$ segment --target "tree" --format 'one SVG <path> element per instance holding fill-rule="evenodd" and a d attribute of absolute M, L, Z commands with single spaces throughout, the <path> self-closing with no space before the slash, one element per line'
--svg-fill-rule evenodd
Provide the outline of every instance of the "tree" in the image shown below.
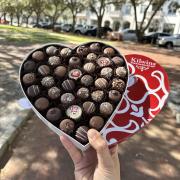
<path fill-rule="evenodd" d="M 16 1 L 18 0 L 16 0 L 14 4 L 15 4 L 15 14 L 17 19 L 18 27 L 20 24 L 20 18 L 22 15 L 24 7 L 23 0 L 22 1 L 20 0 Z"/>
<path fill-rule="evenodd" d="M 27 27 L 29 23 L 29 19 L 32 15 L 33 11 L 33 6 L 31 2 L 31 0 L 25 0 L 24 3 L 24 13 L 23 14 L 26 20 L 26 27 Z"/>
<path fill-rule="evenodd" d="M 0 3 L 0 12 L 2 13 L 0 19 L 3 17 L 3 18 L 6 22 L 6 18 L 8 5 L 9 2 L 6 0 L 1 0 Z"/>
<path fill-rule="evenodd" d="M 15 8 L 14 4 L 13 4 L 9 2 L 8 1 L 7 9 L 6 7 L 6 12 L 9 14 L 10 18 L 10 24 L 13 25 L 13 19 L 15 12 Z"/>

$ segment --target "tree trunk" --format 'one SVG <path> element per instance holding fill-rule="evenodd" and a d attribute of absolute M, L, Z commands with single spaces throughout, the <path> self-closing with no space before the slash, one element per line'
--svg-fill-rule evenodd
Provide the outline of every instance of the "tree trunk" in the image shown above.
<path fill-rule="evenodd" d="M 11 15 L 10 18 L 10 23 L 12 27 L 13 24 L 13 15 Z"/>
<path fill-rule="evenodd" d="M 76 15 L 74 13 L 73 18 L 72 31 L 73 33 L 75 29 L 76 19 Z"/>
<path fill-rule="evenodd" d="M 99 38 L 101 38 L 102 34 L 101 30 L 102 20 L 102 16 L 98 16 L 97 18 L 98 22 L 97 32 L 96 36 Z"/>
<path fill-rule="evenodd" d="M 17 15 L 17 19 L 18 27 L 20 26 L 20 17 L 21 16 Z"/>
<path fill-rule="evenodd" d="M 39 25 L 40 15 L 39 13 L 36 13 L 36 25 Z"/>
<path fill-rule="evenodd" d="M 6 14 L 8 13 L 3 13 L 4 21 L 6 21 Z"/>
<path fill-rule="evenodd" d="M 26 27 L 28 27 L 29 21 L 29 17 L 31 16 L 27 16 L 26 19 Z"/>

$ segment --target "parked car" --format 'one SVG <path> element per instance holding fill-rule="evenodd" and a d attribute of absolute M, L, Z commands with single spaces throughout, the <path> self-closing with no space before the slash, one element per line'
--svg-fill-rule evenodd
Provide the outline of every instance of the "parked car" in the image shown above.
<path fill-rule="evenodd" d="M 72 31 L 72 25 L 70 24 L 63 24 L 61 27 L 61 31 L 68 32 Z"/>
<path fill-rule="evenodd" d="M 84 34 L 89 30 L 93 29 L 94 27 L 95 26 L 83 25 L 76 25 L 75 28 L 74 33 L 79 34 Z"/>
<path fill-rule="evenodd" d="M 159 46 L 163 46 L 168 48 L 169 49 L 173 48 L 174 47 L 180 47 L 180 34 L 175 34 L 177 35 L 173 35 L 168 37 L 163 37 L 159 38 L 158 43 Z"/>
<path fill-rule="evenodd" d="M 9 24 L 9 21 L 8 21 L 4 19 L 0 19 L 0 24 Z"/>
<path fill-rule="evenodd" d="M 63 24 L 61 23 L 55 23 L 54 28 L 53 26 L 53 31 L 60 32 L 61 30 L 61 28 Z"/>
<path fill-rule="evenodd" d="M 39 22 L 38 24 L 34 24 L 33 27 L 36 28 L 47 28 L 52 24 L 45 22 Z"/>

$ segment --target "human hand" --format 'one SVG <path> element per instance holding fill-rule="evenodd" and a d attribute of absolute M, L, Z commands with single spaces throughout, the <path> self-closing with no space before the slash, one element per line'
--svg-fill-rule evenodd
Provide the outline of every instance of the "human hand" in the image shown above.
<path fill-rule="evenodd" d="M 92 147 L 87 150 L 83 152 L 82 152 L 65 136 L 60 136 L 60 139 L 64 147 L 65 147 L 73 161 L 75 168 L 75 172 L 74 170 L 76 180 L 120 180 L 120 165 L 118 157 L 118 146 L 116 145 L 110 149 L 109 149 L 107 144 L 105 140 L 102 137 L 99 132 L 94 129 L 90 129 L 87 134 L 88 136 L 89 142 Z"/>

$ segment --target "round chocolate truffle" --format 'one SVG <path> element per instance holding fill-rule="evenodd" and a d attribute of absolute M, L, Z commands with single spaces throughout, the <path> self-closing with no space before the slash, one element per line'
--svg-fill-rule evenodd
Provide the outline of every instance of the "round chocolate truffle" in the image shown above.
<path fill-rule="evenodd" d="M 85 86 L 89 86 L 92 85 L 93 81 L 93 77 L 89 75 L 84 75 L 81 79 L 81 84 Z"/>
<path fill-rule="evenodd" d="M 98 116 L 94 116 L 90 119 L 89 124 L 89 125 L 92 129 L 93 128 L 97 130 L 100 130 L 104 125 L 104 119 L 102 117 Z"/>
<path fill-rule="evenodd" d="M 108 67 L 106 67 L 102 69 L 100 73 L 102 77 L 104 77 L 108 79 L 110 79 L 112 77 L 113 73 L 113 72 L 112 68 Z"/>
<path fill-rule="evenodd" d="M 78 69 L 71 69 L 73 70 L 69 71 L 69 75 L 68 73 L 69 78 L 76 80 L 80 78 L 82 76 L 82 72 Z"/>
<path fill-rule="evenodd" d="M 61 64 L 61 59 L 57 56 L 53 56 L 48 59 L 48 63 L 52 66 L 57 66 Z"/>
<path fill-rule="evenodd" d="M 49 102 L 47 98 L 41 97 L 42 98 L 38 98 L 35 102 L 35 104 L 34 104 L 37 109 L 41 111 L 47 109 L 49 105 Z"/>
<path fill-rule="evenodd" d="M 95 102 L 99 102 L 103 100 L 102 99 L 104 98 L 104 92 L 100 90 L 98 90 L 91 93 L 91 97 Z"/>
<path fill-rule="evenodd" d="M 95 61 L 97 59 L 97 55 L 94 53 L 90 53 L 88 54 L 86 59 L 90 61 Z"/>
<path fill-rule="evenodd" d="M 107 88 L 108 84 L 107 80 L 103 78 L 98 78 L 95 82 L 95 86 L 99 89 L 103 89 Z"/>
<path fill-rule="evenodd" d="M 123 92 L 123 91 L 125 88 L 125 83 L 122 79 L 114 78 L 112 82 L 112 88 L 117 90 L 121 92 Z"/>
<path fill-rule="evenodd" d="M 66 93 L 62 95 L 61 98 L 61 103 L 64 105 L 74 104 L 73 103 L 75 99 L 75 96 L 72 94 L 70 93 Z"/>
<path fill-rule="evenodd" d="M 119 67 L 117 68 L 116 68 L 115 72 L 118 77 L 122 78 L 126 77 L 127 73 L 127 71 L 125 67 Z"/>
<path fill-rule="evenodd" d="M 105 48 L 103 52 L 105 52 L 103 53 L 109 56 L 113 56 L 115 54 L 115 50 L 113 48 L 109 47 L 107 48 Z"/>
<path fill-rule="evenodd" d="M 48 96 L 52 99 L 56 99 L 60 97 L 60 89 L 56 87 L 51 87 L 48 91 Z"/>
<path fill-rule="evenodd" d="M 47 76 L 45 77 L 41 80 L 41 84 L 45 87 L 49 88 L 53 86 L 55 83 L 55 82 L 52 76 Z"/>
<path fill-rule="evenodd" d="M 87 133 L 89 129 L 87 126 L 80 126 L 76 131 L 76 132 L 75 136 L 78 141 L 82 143 L 87 143 L 88 141 Z"/>
<path fill-rule="evenodd" d="M 64 80 L 62 84 L 62 88 L 66 91 L 71 91 L 75 88 L 75 84 L 73 80 L 69 79 L 65 79 L 67 80 Z"/>
<path fill-rule="evenodd" d="M 89 50 L 89 48 L 83 45 L 84 46 L 79 46 L 76 51 L 78 55 L 82 56 L 86 56 L 88 54 Z"/>
<path fill-rule="evenodd" d="M 72 54 L 72 50 L 69 48 L 64 48 L 60 51 L 60 55 L 65 58 L 70 56 Z"/>
<path fill-rule="evenodd" d="M 85 72 L 86 71 L 88 73 L 93 73 L 94 72 L 96 67 L 93 63 L 89 62 L 89 63 L 84 64 L 83 68 Z"/>
<path fill-rule="evenodd" d="M 58 49 L 57 48 L 53 46 L 49 46 L 46 50 L 46 53 L 50 56 L 56 55 L 58 53 Z"/>
<path fill-rule="evenodd" d="M 81 63 L 81 62 L 80 58 L 76 57 L 71 57 L 69 60 L 69 65 L 73 67 L 76 67 L 80 65 Z"/>
<path fill-rule="evenodd" d="M 41 65 L 40 67 L 39 65 L 38 72 L 43 76 L 45 76 L 49 74 L 50 73 L 50 69 L 49 66 L 45 65 Z"/>
<path fill-rule="evenodd" d="M 62 78 L 64 77 L 67 71 L 66 67 L 62 66 L 58 66 L 57 68 L 56 66 L 56 70 L 55 68 L 54 73 L 57 77 Z"/>
<path fill-rule="evenodd" d="M 92 43 L 90 46 L 90 50 L 96 52 L 100 51 L 101 49 L 101 47 L 99 43 Z"/>
<path fill-rule="evenodd" d="M 103 102 L 100 106 L 100 112 L 103 116 L 107 116 L 111 115 L 112 111 L 113 113 L 113 108 L 112 104 L 111 104 L 108 102 Z"/>
<path fill-rule="evenodd" d="M 23 66 L 23 67 L 26 72 L 30 72 L 33 71 L 36 65 L 36 63 L 32 61 L 26 61 Z"/>
<path fill-rule="evenodd" d="M 45 57 L 43 52 L 41 51 L 36 51 L 32 54 L 32 58 L 37 61 L 43 61 Z"/>
<path fill-rule="evenodd" d="M 112 60 L 114 63 L 115 64 L 119 66 L 123 66 L 124 65 L 124 61 L 121 57 L 117 56 L 116 56 L 112 58 Z"/>
<path fill-rule="evenodd" d="M 36 79 L 35 74 L 33 73 L 27 73 L 29 74 L 25 74 L 22 79 L 24 84 L 29 85 L 34 83 Z"/>
<path fill-rule="evenodd" d="M 115 90 L 111 90 L 110 92 L 109 90 L 109 99 L 115 102 L 118 102 L 121 98 L 121 93 L 119 91 Z"/>
<path fill-rule="evenodd" d="M 104 67 L 112 65 L 111 64 L 111 60 L 109 58 L 105 57 L 101 57 L 97 60 L 97 64 L 101 67 Z"/>
<path fill-rule="evenodd" d="M 77 96 L 82 99 L 87 99 L 89 96 L 89 89 L 83 87 L 81 88 L 77 91 Z"/>
<path fill-rule="evenodd" d="M 49 121 L 54 122 L 59 120 L 62 115 L 61 110 L 60 109 L 55 107 L 56 108 L 50 108 L 47 112 L 46 117 Z"/>
<path fill-rule="evenodd" d="M 73 121 L 69 119 L 66 119 L 62 120 L 59 126 L 62 131 L 68 134 L 69 134 L 73 133 L 75 125 Z"/>
<path fill-rule="evenodd" d="M 33 97 L 35 97 L 40 93 L 40 89 L 38 85 L 30 85 L 32 86 L 28 87 L 27 92 L 28 96 Z"/>
<path fill-rule="evenodd" d="M 87 114 L 91 114 L 95 112 L 96 108 L 94 103 L 89 101 L 85 102 L 83 104 L 83 111 Z"/>
<path fill-rule="evenodd" d="M 76 105 L 71 105 L 66 111 L 66 115 L 72 119 L 77 120 L 81 117 L 82 113 L 82 110 L 80 106 Z"/>

